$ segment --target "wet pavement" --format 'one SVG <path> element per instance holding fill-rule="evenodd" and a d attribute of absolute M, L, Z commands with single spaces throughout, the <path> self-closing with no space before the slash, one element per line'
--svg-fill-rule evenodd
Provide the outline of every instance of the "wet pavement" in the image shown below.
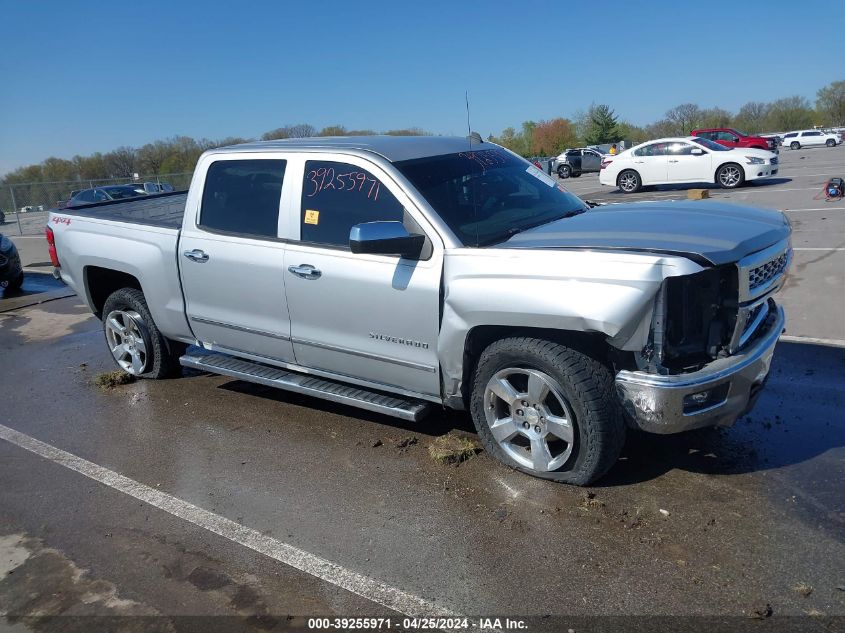
<path fill-rule="evenodd" d="M 586 489 L 554 485 L 509 470 L 483 454 L 457 467 L 437 464 L 428 455 L 427 444 L 448 431 L 470 434 L 471 424 L 463 414 L 438 414 L 416 425 L 230 379 L 195 373 L 170 381 L 142 381 L 104 391 L 92 385 L 96 374 L 113 369 L 98 324 L 73 297 L 0 315 L 0 356 L 4 360 L 2 424 L 342 566 L 465 614 L 574 615 L 726 615 L 748 617 L 768 604 L 777 616 L 845 613 L 845 507 L 844 348 L 781 342 L 767 388 L 754 411 L 732 428 L 665 437 L 631 434 L 622 459 L 599 485 Z M 54 587 L 64 595 L 79 595 L 78 578 L 104 583 L 92 608 L 67 599 L 70 613 L 109 607 L 106 613 L 226 614 L 286 619 L 286 615 L 384 615 L 385 608 L 257 554 L 5 442 L 1 442 L 0 534 L 32 551 L 54 550 L 48 572 L 27 562 L 0 582 L 0 603 L 28 609 L 35 603 L 21 602 L 19 582 Z M 401 446 L 411 436 L 419 442 Z"/>

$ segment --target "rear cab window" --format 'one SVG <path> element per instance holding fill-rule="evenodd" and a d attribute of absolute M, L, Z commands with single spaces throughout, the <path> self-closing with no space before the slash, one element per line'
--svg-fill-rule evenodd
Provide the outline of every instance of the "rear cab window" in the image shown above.
<path fill-rule="evenodd" d="M 272 239 L 277 237 L 282 186 L 287 161 L 276 159 L 247 159 L 243 160 L 219 160 L 212 163 L 207 171 L 203 192 L 198 226 L 206 231 L 257 238 Z"/>

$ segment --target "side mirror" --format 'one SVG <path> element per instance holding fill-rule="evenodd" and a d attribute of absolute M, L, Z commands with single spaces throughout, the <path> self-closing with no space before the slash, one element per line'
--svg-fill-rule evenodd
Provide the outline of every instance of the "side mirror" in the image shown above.
<path fill-rule="evenodd" d="M 351 229 L 349 238 L 350 248 L 353 253 L 377 254 L 386 255 L 398 255 L 402 257 L 413 259 L 419 256 L 425 243 L 425 236 L 423 235 L 409 233 L 402 223 L 397 221 L 377 221 L 354 225 Z"/>
<path fill-rule="evenodd" d="M 704 154 L 705 153 L 703 149 L 697 148 L 693 148 L 691 151 L 691 155 L 700 156 Z"/>

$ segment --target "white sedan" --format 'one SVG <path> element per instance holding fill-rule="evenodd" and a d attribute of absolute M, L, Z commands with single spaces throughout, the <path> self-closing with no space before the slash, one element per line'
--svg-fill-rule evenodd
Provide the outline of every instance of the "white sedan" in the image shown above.
<path fill-rule="evenodd" d="M 842 142 L 842 136 L 838 134 L 815 129 L 809 130 L 789 132 L 783 136 L 783 145 L 789 147 L 794 150 L 809 146 L 822 146 L 833 147 Z"/>
<path fill-rule="evenodd" d="M 605 156 L 600 173 L 600 181 L 602 185 L 616 186 L 625 193 L 634 193 L 643 186 L 686 183 L 715 183 L 724 188 L 735 188 L 747 181 L 774 176 L 778 171 L 778 157 L 770 151 L 748 148 L 728 148 L 707 139 L 695 137 L 657 139 L 635 146 L 615 156 Z"/>

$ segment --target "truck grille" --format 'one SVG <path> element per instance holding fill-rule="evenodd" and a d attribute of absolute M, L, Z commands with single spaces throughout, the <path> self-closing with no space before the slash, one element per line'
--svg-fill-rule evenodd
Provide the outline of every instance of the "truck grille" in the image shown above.
<path fill-rule="evenodd" d="M 777 257 L 762 265 L 752 269 L 749 273 L 749 289 L 752 291 L 767 283 L 782 273 L 785 269 L 788 262 L 788 254 L 785 252 Z"/>

